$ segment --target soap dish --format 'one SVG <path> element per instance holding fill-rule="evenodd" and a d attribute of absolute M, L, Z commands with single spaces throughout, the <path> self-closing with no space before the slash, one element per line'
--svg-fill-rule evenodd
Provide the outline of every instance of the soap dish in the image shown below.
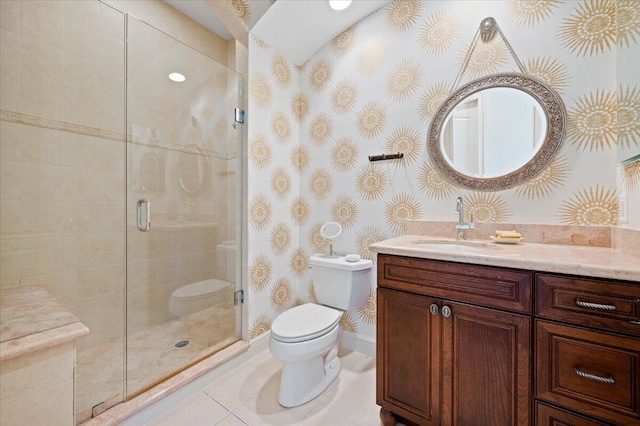
<path fill-rule="evenodd" d="M 518 238 L 504 238 L 493 236 L 488 237 L 494 242 L 496 243 L 503 244 L 516 244 L 520 243 L 523 239 L 522 237 Z"/>

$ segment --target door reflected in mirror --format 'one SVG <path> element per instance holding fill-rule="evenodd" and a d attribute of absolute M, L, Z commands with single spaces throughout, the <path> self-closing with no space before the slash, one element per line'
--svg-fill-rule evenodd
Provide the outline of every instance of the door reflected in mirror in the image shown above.
<path fill-rule="evenodd" d="M 495 87 L 479 91 L 461 101 L 446 117 L 441 136 L 441 149 L 448 164 L 460 173 L 471 177 L 486 178 L 502 176 L 520 168 L 530 161 L 540 149 L 545 138 L 547 128 L 545 115 L 541 105 L 530 95 L 518 89 L 503 87 Z"/>

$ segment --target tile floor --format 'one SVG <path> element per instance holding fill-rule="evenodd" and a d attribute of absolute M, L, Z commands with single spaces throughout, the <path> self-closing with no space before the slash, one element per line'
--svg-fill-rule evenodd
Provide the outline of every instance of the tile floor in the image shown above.
<path fill-rule="evenodd" d="M 339 353 L 342 365 L 342 369 L 338 377 L 324 393 L 304 405 L 288 409 L 281 407 L 277 401 L 280 378 L 281 363 L 273 358 L 268 350 L 266 350 L 216 381 L 205 389 L 172 408 L 148 424 L 156 426 L 166 426 L 215 425 L 226 426 L 247 425 L 251 426 L 272 425 L 329 425 L 333 426 L 380 425 L 379 416 L 379 407 L 375 402 L 375 360 L 360 353 L 343 350 Z"/>

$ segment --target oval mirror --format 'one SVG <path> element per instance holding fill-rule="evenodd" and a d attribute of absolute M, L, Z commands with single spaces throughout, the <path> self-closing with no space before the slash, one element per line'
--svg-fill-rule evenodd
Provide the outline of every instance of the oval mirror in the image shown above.
<path fill-rule="evenodd" d="M 341 225 L 335 222 L 329 222 L 324 224 L 323 224 L 320 230 L 320 233 L 322 237 L 328 240 L 333 240 L 341 234 L 342 230 Z"/>
<path fill-rule="evenodd" d="M 188 144 L 185 148 L 179 155 L 177 169 L 179 183 L 181 188 L 185 194 L 190 197 L 196 197 L 203 193 L 208 188 L 211 174 L 209 159 L 206 153 L 197 144 Z"/>
<path fill-rule="evenodd" d="M 446 99 L 434 116 L 429 130 L 428 149 L 430 158 L 445 178 L 456 184 L 467 188 L 491 191 L 507 189 L 522 183 L 542 170 L 557 152 L 564 138 L 566 119 L 566 112 L 563 102 L 555 91 L 540 80 L 521 74 L 508 73 L 494 75 L 475 80 L 461 87 Z"/>

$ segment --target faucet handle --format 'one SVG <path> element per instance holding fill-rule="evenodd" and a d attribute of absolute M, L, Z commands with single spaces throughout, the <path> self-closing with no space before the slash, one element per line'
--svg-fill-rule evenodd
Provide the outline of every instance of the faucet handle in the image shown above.
<path fill-rule="evenodd" d="M 472 211 L 470 214 L 470 223 L 473 224 L 474 222 L 474 214 Z"/>

